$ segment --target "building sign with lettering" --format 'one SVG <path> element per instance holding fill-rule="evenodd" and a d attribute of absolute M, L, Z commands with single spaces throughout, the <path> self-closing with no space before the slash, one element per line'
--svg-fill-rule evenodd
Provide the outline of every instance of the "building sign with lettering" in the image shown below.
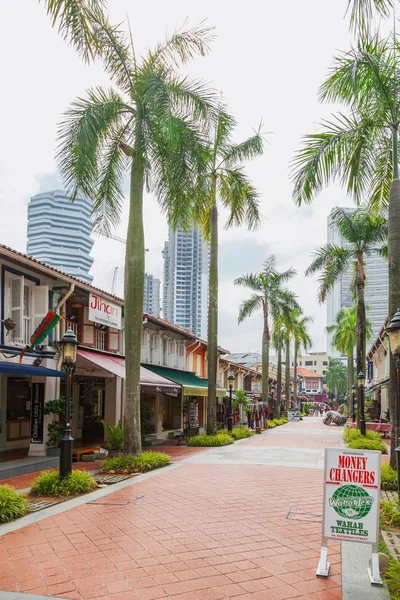
<path fill-rule="evenodd" d="M 43 444 L 44 440 L 43 438 L 44 428 L 44 383 L 32 383 L 31 417 L 31 428 L 30 443 Z"/>
<path fill-rule="evenodd" d="M 121 330 L 122 326 L 121 323 L 122 307 L 110 303 L 97 295 L 92 293 L 89 298 L 89 306 L 88 317 L 90 321 L 116 329 Z"/>

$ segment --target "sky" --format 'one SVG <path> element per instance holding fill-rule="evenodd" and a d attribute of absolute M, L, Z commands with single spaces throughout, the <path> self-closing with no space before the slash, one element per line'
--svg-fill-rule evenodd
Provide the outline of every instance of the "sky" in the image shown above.
<path fill-rule="evenodd" d="M 305 133 L 317 131 L 320 120 L 327 117 L 337 108 L 318 103 L 317 90 L 326 75 L 335 52 L 349 48 L 351 38 L 345 13 L 347 0 L 288 0 L 284 2 L 249 0 L 245 3 L 234 0 L 178 0 L 143 2 L 128 0 L 108 0 L 110 20 L 116 24 L 129 19 L 137 56 L 163 39 L 186 21 L 195 26 L 205 19 L 208 25 L 215 27 L 215 39 L 207 56 L 197 58 L 188 66 L 190 74 L 208 81 L 216 90 L 220 90 L 227 105 L 237 119 L 236 141 L 248 137 L 261 121 L 267 142 L 263 156 L 248 164 L 247 170 L 260 194 L 263 223 L 258 232 L 249 232 L 245 228 L 224 230 L 224 214 L 220 213 L 219 343 L 232 352 L 260 351 L 263 315 L 256 314 L 238 327 L 237 320 L 239 303 L 252 292 L 233 286 L 233 280 L 244 273 L 257 272 L 267 257 L 275 253 L 280 269 L 295 268 L 298 274 L 290 284 L 306 314 L 314 319 L 310 331 L 315 351 L 326 351 L 326 307 L 317 303 L 317 280 L 303 276 L 315 248 L 326 242 L 328 214 L 333 207 L 352 205 L 337 185 L 324 190 L 312 205 L 299 207 L 293 203 L 289 164 Z M 0 47 L 2 66 L 0 169 L 0 242 L 21 251 L 26 252 L 27 205 L 30 197 L 39 192 L 63 187 L 56 164 L 57 126 L 69 104 L 92 86 L 111 85 L 100 64 L 87 67 L 51 26 L 42 4 L 35 0 L 4 3 L 2 7 L 3 26 Z M 115 266 L 119 267 L 116 294 L 123 295 L 124 245 L 116 241 L 97 237 L 92 253 L 94 285 L 110 292 Z M 167 236 L 167 224 L 153 195 L 146 194 L 144 204 L 147 272 L 162 279 L 163 265 L 161 251 Z M 124 215 L 114 234 L 125 238 L 128 206 L 126 200 Z"/>

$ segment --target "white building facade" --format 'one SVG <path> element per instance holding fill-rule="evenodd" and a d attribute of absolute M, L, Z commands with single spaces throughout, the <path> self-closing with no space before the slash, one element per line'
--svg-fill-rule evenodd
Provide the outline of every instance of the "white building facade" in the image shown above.
<path fill-rule="evenodd" d="M 163 309 L 163 318 L 193 332 L 197 336 L 207 339 L 207 307 L 209 268 L 209 246 L 203 241 L 200 229 L 196 228 L 186 232 L 181 227 L 175 231 L 170 227 L 168 240 L 165 244 L 163 252 L 164 262 Z"/>

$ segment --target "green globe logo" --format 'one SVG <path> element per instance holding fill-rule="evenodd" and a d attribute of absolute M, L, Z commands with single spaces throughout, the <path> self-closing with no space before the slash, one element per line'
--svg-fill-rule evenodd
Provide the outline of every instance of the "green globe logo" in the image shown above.
<path fill-rule="evenodd" d="M 354 485 L 345 485 L 338 488 L 329 500 L 329 504 L 340 516 L 355 519 L 360 519 L 368 515 L 375 500 L 361 487 Z"/>

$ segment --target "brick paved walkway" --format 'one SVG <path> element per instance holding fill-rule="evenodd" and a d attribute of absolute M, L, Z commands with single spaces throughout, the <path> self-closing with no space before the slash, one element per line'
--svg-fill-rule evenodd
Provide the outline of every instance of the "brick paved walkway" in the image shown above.
<path fill-rule="evenodd" d="M 164 598 L 176 600 L 217 600 L 227 598 L 239 600 L 284 600 L 290 598 L 328 600 L 341 599 L 340 547 L 337 543 L 330 546 L 331 575 L 327 580 L 315 578 L 320 544 L 322 493 L 322 471 L 316 464 L 314 454 L 328 446 L 338 446 L 339 430 L 324 427 L 318 418 L 310 422 L 292 423 L 227 448 L 239 453 L 238 463 L 222 464 L 223 449 L 204 465 L 205 458 L 214 456 L 214 451 L 196 454 L 173 470 L 166 469 L 155 476 L 107 496 L 92 504 L 83 505 L 14 532 L 0 538 L 0 590 L 27 592 L 76 600 L 153 600 Z M 300 448 L 313 450 L 308 468 L 297 468 L 292 457 L 286 468 L 260 464 L 259 451 L 265 448 L 265 453 L 284 447 L 293 449 Z M 308 521 L 285 518 L 291 508 L 307 514 Z M 247 457 L 243 465 L 242 455 Z"/>

